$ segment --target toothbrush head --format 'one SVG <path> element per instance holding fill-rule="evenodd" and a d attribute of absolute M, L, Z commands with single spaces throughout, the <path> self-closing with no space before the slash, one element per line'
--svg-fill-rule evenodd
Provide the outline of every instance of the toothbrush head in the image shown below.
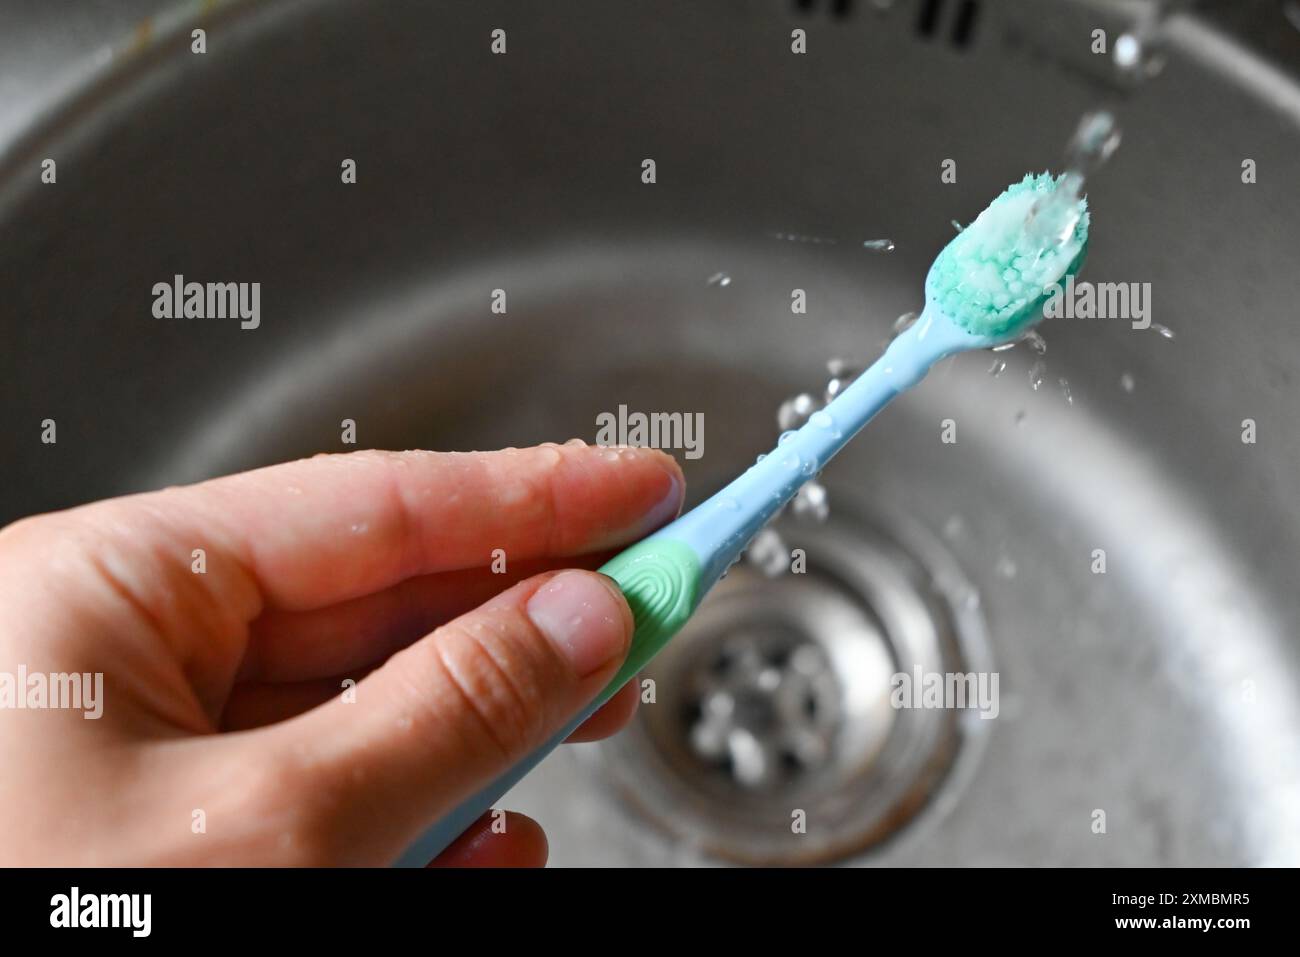
<path fill-rule="evenodd" d="M 1053 292 L 1053 287 L 1078 271 L 1085 257 L 1088 239 L 1089 216 L 1085 199 L 1077 197 L 1078 177 L 1067 174 L 1057 177 L 1045 172 L 1039 175 L 1027 174 L 1021 182 L 1011 185 L 941 251 L 929 271 L 925 285 L 927 301 L 966 332 L 995 342 L 1015 339 L 1041 318 L 1044 304 Z"/>

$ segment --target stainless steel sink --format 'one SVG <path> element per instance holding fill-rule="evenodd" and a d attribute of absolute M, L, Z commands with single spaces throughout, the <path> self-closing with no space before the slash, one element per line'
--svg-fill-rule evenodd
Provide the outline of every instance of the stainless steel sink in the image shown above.
<path fill-rule="evenodd" d="M 652 671 L 658 695 L 624 736 L 556 753 L 507 802 L 544 822 L 557 865 L 841 861 L 863 864 L 1300 864 L 1300 429 L 1296 429 L 1300 226 L 1300 43 L 1274 3 L 1172 19 L 1163 72 L 1137 85 L 1088 48 L 1095 27 L 1120 35 L 1136 5 L 1008 0 L 975 4 L 914 2 L 444 4 L 293 1 L 180 6 L 123 3 L 56 57 L 18 56 L 0 126 L 0 296 L 6 323 L 0 519 L 342 447 L 340 420 L 355 419 L 360 446 L 472 449 L 595 436 L 597 414 L 619 408 L 704 413 L 705 455 L 683 464 L 696 502 L 772 445 L 781 400 L 823 386 L 827 358 L 873 359 L 896 316 L 919 305 L 923 273 L 936 250 L 1010 180 L 1056 163 L 1080 113 L 1108 102 L 1124 127 L 1124 145 L 1091 186 L 1093 242 L 1085 279 L 1152 283 L 1152 317 L 1173 339 L 1111 320 L 1049 320 L 1046 384 L 1032 389 L 1025 349 L 995 378 L 984 354 L 945 362 L 826 469 L 830 521 L 787 529 L 808 552 L 810 573 L 767 583 L 740 567 Z M 918 662 L 1000 675 L 998 717 L 882 710 L 881 680 Z M 263 321 L 254 331 L 230 321 L 154 319 L 151 288 L 178 273 L 200 281 L 260 281 Z M 749 708 L 777 765 L 716 762 L 704 709 L 719 686 Z M 812 701 L 806 714 L 764 692 L 763 669 L 792 670 Z M 189 53 L 191 18 L 208 27 L 208 54 Z M 163 7 L 149 31 L 121 21 Z M 508 31 L 505 56 L 488 51 L 495 27 Z M 57 159 L 57 184 L 40 183 L 43 158 Z M 794 28 L 807 30 L 808 54 L 790 53 Z M 357 160 L 357 184 L 339 182 L 343 159 Z M 40 443 L 45 418 L 57 420 L 58 444 Z M 807 291 L 807 315 L 791 314 L 794 288 Z M 861 241 L 887 237 L 894 252 L 868 252 Z M 1256 161 L 1258 183 L 1241 182 L 1243 159 Z M 506 314 L 490 310 L 493 289 L 507 291 Z M 956 159 L 956 183 L 940 182 L 943 160 Z M 806 812 L 807 834 L 791 835 L 793 811 Z M 643 159 L 655 159 L 657 183 L 642 183 Z"/>

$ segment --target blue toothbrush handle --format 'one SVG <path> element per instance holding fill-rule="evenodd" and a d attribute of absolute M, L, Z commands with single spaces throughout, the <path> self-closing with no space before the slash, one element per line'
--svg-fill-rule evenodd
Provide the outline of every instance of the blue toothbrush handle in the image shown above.
<path fill-rule="evenodd" d="M 596 699 L 542 746 L 466 800 L 419 837 L 396 862 L 397 866 L 423 867 L 487 811 L 642 669 L 685 623 L 701 599 L 739 557 L 755 534 L 890 400 L 920 380 L 938 358 L 972 346 L 972 337 L 944 322 L 933 322 L 928 307 L 916 324 L 897 337 L 882 356 L 826 408 L 755 465 L 705 502 L 648 538 L 630 547 L 600 569 L 619 584 L 631 606 L 636 624 L 631 649 L 622 668 Z"/>
<path fill-rule="evenodd" d="M 987 343 L 945 321 L 933 306 L 928 305 L 916 322 L 894 339 L 884 353 L 823 410 L 816 413 L 799 430 L 785 435 L 778 446 L 716 494 L 676 521 L 668 530 L 701 555 L 706 592 L 742 553 L 750 541 L 793 497 L 799 488 L 819 472 L 893 397 L 917 384 L 940 358 Z"/>

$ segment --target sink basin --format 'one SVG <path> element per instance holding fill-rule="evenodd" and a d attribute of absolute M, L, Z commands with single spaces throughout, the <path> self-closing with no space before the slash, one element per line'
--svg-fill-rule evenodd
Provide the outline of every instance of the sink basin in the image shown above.
<path fill-rule="evenodd" d="M 1124 128 L 1124 145 L 1090 183 L 1093 236 L 1085 280 L 1150 283 L 1152 329 L 1113 319 L 1047 319 L 1045 358 L 1018 347 L 995 377 L 987 353 L 946 360 L 825 469 L 831 514 L 824 524 L 787 520 L 782 534 L 808 552 L 809 574 L 768 581 L 741 565 L 648 675 L 657 695 L 623 736 L 555 753 L 505 801 L 545 824 L 554 864 L 1300 864 L 1300 432 L 1297 428 L 1300 83 L 1224 25 L 1191 15 L 1170 21 L 1164 70 L 1138 84 L 1089 49 L 1092 29 L 1123 33 L 1120 3 L 1016 3 L 832 2 L 445 4 L 223 3 L 207 16 L 208 54 L 190 53 L 188 12 L 175 7 L 107 52 L 69 51 L 78 81 L 0 122 L 0 298 L 7 316 L 0 520 L 324 451 L 343 451 L 341 421 L 354 419 L 359 447 L 473 449 L 596 437 L 598 415 L 619 409 L 704 414 L 703 457 L 683 461 L 694 504 L 773 445 L 782 400 L 824 388 L 828 358 L 871 362 L 900 314 L 919 307 L 924 273 L 937 250 L 1011 180 L 1056 164 L 1081 113 L 1108 103 Z M 763 694 L 763 669 L 795 669 L 813 701 L 800 727 L 808 746 L 774 766 L 712 760 L 701 719 L 719 684 L 775 722 L 786 706 Z M 907 712 L 880 707 L 883 680 L 918 665 L 999 676 L 998 714 Z M 152 287 L 179 274 L 196 281 L 261 282 L 261 321 L 154 318 Z M 40 444 L 43 419 L 57 421 L 58 444 Z M 45 157 L 57 159 L 57 183 L 39 181 Z M 508 31 L 504 56 L 488 49 L 496 27 Z M 793 29 L 807 31 L 808 53 L 791 53 Z M 340 182 L 344 160 L 356 161 L 356 184 Z"/>

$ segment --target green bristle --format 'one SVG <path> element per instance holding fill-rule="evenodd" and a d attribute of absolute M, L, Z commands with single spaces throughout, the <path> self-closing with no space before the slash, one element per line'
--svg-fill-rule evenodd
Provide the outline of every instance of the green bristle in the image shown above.
<path fill-rule="evenodd" d="M 1066 276 L 1076 274 L 1086 254 L 1089 220 L 1085 199 L 1070 201 L 1064 192 L 1052 200 L 1064 178 L 1045 174 L 1027 174 L 1022 181 L 1009 187 L 943 249 L 932 266 L 926 280 L 926 297 L 956 324 L 972 334 L 989 337 L 1011 336 L 1038 319 L 1054 284 L 1063 283 Z M 1040 204 L 1032 229 L 1026 229 L 1026 218 L 1036 202 Z"/>

